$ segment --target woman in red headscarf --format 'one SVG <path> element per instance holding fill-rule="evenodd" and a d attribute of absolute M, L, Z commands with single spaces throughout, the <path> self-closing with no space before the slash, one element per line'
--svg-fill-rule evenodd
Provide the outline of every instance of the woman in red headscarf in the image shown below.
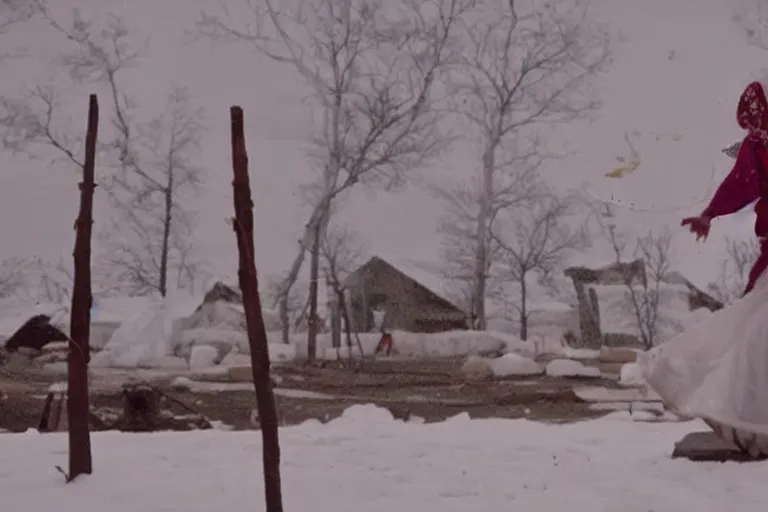
<path fill-rule="evenodd" d="M 639 354 L 638 361 L 649 387 L 656 391 L 672 410 L 684 416 L 702 418 L 720 435 L 754 457 L 768 456 L 768 271 L 768 129 L 768 102 L 762 85 L 754 81 L 742 93 L 737 110 L 737 122 L 747 133 L 741 144 L 732 170 L 719 187 L 709 205 L 699 216 L 683 219 L 682 225 L 688 227 L 701 240 L 706 239 L 713 219 L 734 213 L 755 201 L 756 222 L 755 233 L 760 241 L 760 254 L 751 271 L 743 297 L 672 339 L 646 353 Z"/>

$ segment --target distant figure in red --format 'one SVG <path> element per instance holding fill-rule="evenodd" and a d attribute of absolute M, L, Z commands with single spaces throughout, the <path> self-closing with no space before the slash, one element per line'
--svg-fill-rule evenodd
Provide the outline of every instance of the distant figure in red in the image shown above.
<path fill-rule="evenodd" d="M 718 434 L 753 457 L 768 456 L 768 272 L 764 272 L 768 266 L 768 103 L 762 84 L 754 82 L 745 89 L 738 104 L 736 117 L 739 126 L 747 132 L 740 146 L 733 168 L 717 190 L 709 205 L 698 216 L 683 219 L 682 225 L 687 227 L 701 240 L 707 239 L 713 219 L 737 212 L 755 201 L 756 222 L 755 233 L 760 242 L 760 253 L 750 273 L 743 297 L 659 346 L 638 356 L 638 362 L 648 385 L 660 395 L 670 409 L 685 417 L 700 417 Z"/>
<path fill-rule="evenodd" d="M 382 334 L 379 342 L 375 350 L 375 354 L 379 354 L 383 352 L 387 357 L 391 354 L 393 347 L 393 339 L 391 333 L 382 330 Z"/>

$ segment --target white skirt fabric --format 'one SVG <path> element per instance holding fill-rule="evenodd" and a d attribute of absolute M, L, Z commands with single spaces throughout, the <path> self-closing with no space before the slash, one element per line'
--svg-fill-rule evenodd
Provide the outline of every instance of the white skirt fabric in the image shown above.
<path fill-rule="evenodd" d="M 638 363 L 650 388 L 657 392 L 671 410 L 685 417 L 702 418 L 717 433 L 754 457 L 768 456 L 768 271 L 757 280 L 753 291 L 726 308 L 713 313 L 698 324 L 650 351 L 638 355 Z"/>

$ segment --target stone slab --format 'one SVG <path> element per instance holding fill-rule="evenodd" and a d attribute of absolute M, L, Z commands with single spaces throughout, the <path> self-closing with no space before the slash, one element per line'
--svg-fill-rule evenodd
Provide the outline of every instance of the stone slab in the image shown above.
<path fill-rule="evenodd" d="M 757 460 L 751 457 L 721 438 L 713 432 L 709 431 L 689 433 L 676 443 L 672 454 L 672 458 L 684 458 L 692 461 L 701 462 L 753 462 Z"/>

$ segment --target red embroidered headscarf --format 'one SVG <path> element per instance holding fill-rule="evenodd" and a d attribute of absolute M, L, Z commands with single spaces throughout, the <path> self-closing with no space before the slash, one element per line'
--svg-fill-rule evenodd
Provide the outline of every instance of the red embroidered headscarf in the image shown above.
<path fill-rule="evenodd" d="M 752 82 L 745 89 L 740 98 L 737 110 L 737 121 L 740 127 L 748 131 L 750 140 L 763 142 L 764 146 L 768 140 L 768 102 L 762 85 L 758 82 Z"/>

